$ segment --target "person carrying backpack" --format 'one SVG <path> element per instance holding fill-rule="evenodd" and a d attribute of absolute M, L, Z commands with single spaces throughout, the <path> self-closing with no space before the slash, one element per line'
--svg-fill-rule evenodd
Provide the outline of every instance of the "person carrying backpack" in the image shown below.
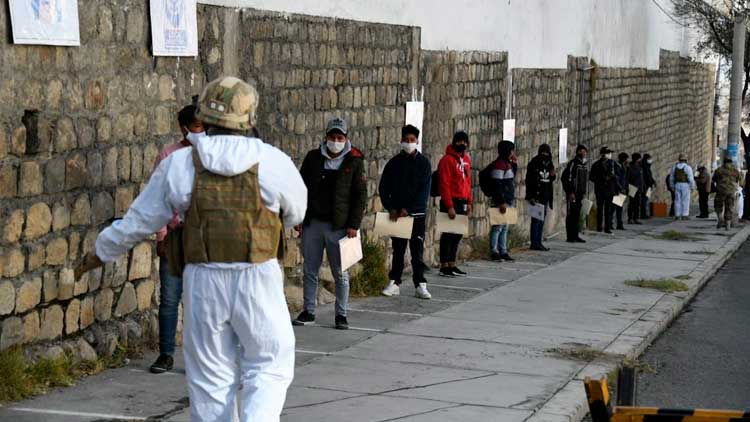
<path fill-rule="evenodd" d="M 690 211 L 691 189 L 695 187 L 696 183 L 694 179 L 692 168 L 687 163 L 687 158 L 681 153 L 678 159 L 679 161 L 672 169 L 670 173 L 670 185 L 675 192 L 675 220 L 681 219 L 688 220 Z"/>
<path fill-rule="evenodd" d="M 491 200 L 491 207 L 499 209 L 500 213 L 504 214 L 508 208 L 515 206 L 515 176 L 517 172 L 517 159 L 514 152 L 515 146 L 513 142 L 507 141 L 501 141 L 498 145 L 498 157 L 480 172 L 480 188 Z M 507 246 L 508 224 L 502 225 L 492 225 L 490 232 L 490 253 L 492 261 L 513 261 L 514 259 L 509 255 Z"/>

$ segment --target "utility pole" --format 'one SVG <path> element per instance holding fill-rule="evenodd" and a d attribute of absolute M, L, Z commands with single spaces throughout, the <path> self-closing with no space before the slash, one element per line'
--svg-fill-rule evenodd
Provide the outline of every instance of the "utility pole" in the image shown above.
<path fill-rule="evenodd" d="M 738 151 L 738 147 L 740 139 L 740 132 L 742 105 L 742 93 L 743 89 L 745 44 L 746 32 L 746 16 L 744 8 L 735 12 L 732 59 L 730 97 L 727 148 L 727 156 L 733 160 L 735 165 L 739 165 Z"/>

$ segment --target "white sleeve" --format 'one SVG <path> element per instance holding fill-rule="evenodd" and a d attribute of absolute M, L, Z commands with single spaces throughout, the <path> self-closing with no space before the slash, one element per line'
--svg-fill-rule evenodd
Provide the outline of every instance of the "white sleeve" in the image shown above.
<path fill-rule="evenodd" d="M 132 204 L 123 218 L 115 222 L 99 234 L 96 243 L 96 254 L 103 262 L 112 262 L 132 248 L 139 242 L 156 232 L 171 220 L 175 209 L 183 216 L 190 202 L 192 183 L 195 171 L 192 164 L 190 152 L 192 148 L 184 148 L 173 153 L 158 165 L 146 186 Z"/>
<path fill-rule="evenodd" d="M 283 211 L 284 227 L 288 229 L 301 223 L 304 219 L 307 207 L 307 189 L 297 168 L 291 158 L 281 151 L 269 145 L 264 154 L 259 167 L 259 180 L 261 187 L 261 194 L 267 207 L 275 212 Z"/>

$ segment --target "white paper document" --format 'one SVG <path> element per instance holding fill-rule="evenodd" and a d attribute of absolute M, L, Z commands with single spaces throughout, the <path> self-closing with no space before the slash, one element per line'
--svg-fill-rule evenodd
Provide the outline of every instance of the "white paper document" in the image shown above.
<path fill-rule="evenodd" d="M 455 219 L 450 219 L 447 213 L 437 213 L 437 229 L 438 233 L 447 233 L 460 234 L 466 236 L 469 234 L 469 220 L 467 215 L 456 215 Z"/>
<path fill-rule="evenodd" d="M 515 142 L 515 119 L 507 119 L 503 121 L 503 140 L 506 141 Z"/>
<path fill-rule="evenodd" d="M 582 204 L 581 208 L 581 212 L 583 217 L 587 217 L 589 214 L 593 206 L 593 202 L 587 199 L 583 199 L 581 203 Z"/>
<path fill-rule="evenodd" d="M 518 218 L 518 212 L 517 208 L 507 207 L 505 213 L 501 213 L 497 207 L 493 207 L 489 209 L 489 213 L 490 221 L 491 225 L 505 225 L 507 224 L 512 225 L 517 224 Z"/>
<path fill-rule="evenodd" d="M 422 152 L 422 131 L 424 116 L 424 102 L 420 101 L 407 101 L 405 109 L 405 124 L 407 125 L 411 124 L 420 130 L 420 134 L 418 138 L 418 142 L 419 142 L 417 147 L 418 151 Z"/>
<path fill-rule="evenodd" d="M 639 189 L 635 186 L 633 185 L 629 185 L 629 196 L 633 198 L 635 197 Z"/>
<path fill-rule="evenodd" d="M 649 199 L 651 199 L 653 192 L 652 188 L 649 188 L 646 193 L 646 197 Z"/>
<path fill-rule="evenodd" d="M 78 0 L 11 0 L 9 4 L 13 41 L 17 44 L 35 44 L 65 46 L 80 46 L 78 6 Z M 88 5 L 83 7 L 97 7 Z"/>
<path fill-rule="evenodd" d="M 391 221 L 389 213 L 385 212 L 380 212 L 376 214 L 375 226 L 373 231 L 376 235 L 400 238 L 405 239 L 410 239 L 411 237 L 413 225 L 413 217 L 401 217 L 395 222 Z"/>
<path fill-rule="evenodd" d="M 361 239 L 358 232 L 357 236 L 353 238 L 345 237 L 339 240 L 340 257 L 341 261 L 342 271 L 346 271 L 356 263 L 362 260 L 363 254 Z"/>
<path fill-rule="evenodd" d="M 627 196 L 623 194 L 622 194 L 615 196 L 612 201 L 612 203 L 619 207 L 622 207 L 624 204 L 627 198 Z"/>
<path fill-rule="evenodd" d="M 530 217 L 541 221 L 544 221 L 545 217 L 545 206 L 542 204 L 529 205 L 527 208 L 527 212 Z"/>
<path fill-rule="evenodd" d="M 568 146 L 568 128 L 564 128 L 559 130 L 559 146 L 558 144 L 559 162 L 561 164 L 566 163 L 568 160 L 567 156 L 568 156 L 567 152 Z"/>
<path fill-rule="evenodd" d="M 154 56 L 189 56 L 194 57 L 198 55 L 197 15 L 196 0 L 150 0 L 151 31 Z"/>

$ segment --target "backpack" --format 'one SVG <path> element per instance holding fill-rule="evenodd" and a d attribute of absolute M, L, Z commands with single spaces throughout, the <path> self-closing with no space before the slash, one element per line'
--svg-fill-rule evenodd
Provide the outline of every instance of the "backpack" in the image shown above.
<path fill-rule="evenodd" d="M 682 168 L 676 168 L 674 173 L 674 177 L 675 183 L 685 183 L 689 182 L 689 180 L 687 172 Z"/>
<path fill-rule="evenodd" d="M 438 170 L 435 170 L 432 174 L 431 184 L 430 191 L 430 195 L 433 197 L 439 197 L 440 195 L 440 182 L 439 177 Z"/>
<path fill-rule="evenodd" d="M 494 169 L 495 162 L 494 161 L 491 163 L 478 173 L 479 179 L 479 184 L 480 188 L 484 195 L 491 198 L 495 195 L 494 182 L 493 184 L 492 173 Z"/>

